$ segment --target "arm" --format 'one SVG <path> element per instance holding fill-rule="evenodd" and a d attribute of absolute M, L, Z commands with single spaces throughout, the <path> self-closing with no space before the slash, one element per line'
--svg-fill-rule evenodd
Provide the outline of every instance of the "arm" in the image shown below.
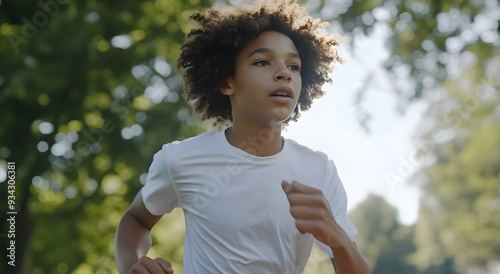
<path fill-rule="evenodd" d="M 332 251 L 336 259 L 331 258 L 332 264 L 334 268 L 336 273 L 340 274 L 345 273 L 371 273 L 369 266 L 365 260 L 360 253 L 355 243 L 348 241 L 348 245 L 344 247 L 338 248 L 335 251 L 332 247 Z"/>
<path fill-rule="evenodd" d="M 160 258 L 152 259 L 145 256 L 152 244 L 150 235 L 150 231 L 155 224 L 161 219 L 161 216 L 156 216 L 151 214 L 144 205 L 141 192 L 139 192 L 129 208 L 124 214 L 117 227 L 115 242 L 115 257 L 119 272 L 120 274 L 129 273 L 156 273 L 160 274 L 169 273 L 173 273 L 170 263 Z"/>
<path fill-rule="evenodd" d="M 311 233 L 316 239 L 330 247 L 335 258 L 332 262 L 337 274 L 367 274 L 371 273 L 369 266 L 361 254 L 358 249 L 335 219 L 331 211 L 328 203 L 320 190 L 295 182 L 291 184 L 283 180 L 282 185 L 290 204 L 290 213 L 295 219 L 296 226 L 300 233 Z"/>

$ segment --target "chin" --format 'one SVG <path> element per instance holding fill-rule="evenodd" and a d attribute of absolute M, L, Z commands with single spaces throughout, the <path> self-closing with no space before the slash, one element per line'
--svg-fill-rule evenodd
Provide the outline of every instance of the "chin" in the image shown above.
<path fill-rule="evenodd" d="M 276 117 L 273 119 L 268 120 L 267 125 L 273 127 L 281 127 L 285 121 L 286 122 L 292 116 L 290 115 L 277 118 L 279 117 Z"/>
<path fill-rule="evenodd" d="M 268 124 L 268 126 L 273 127 L 281 127 L 284 121 L 280 121 L 275 120 L 271 121 Z"/>
<path fill-rule="evenodd" d="M 291 111 L 289 108 L 276 108 L 274 109 L 273 110 L 273 115 L 274 117 L 270 120 L 277 122 L 282 123 L 288 119 L 289 119 L 293 112 L 293 108 Z"/>

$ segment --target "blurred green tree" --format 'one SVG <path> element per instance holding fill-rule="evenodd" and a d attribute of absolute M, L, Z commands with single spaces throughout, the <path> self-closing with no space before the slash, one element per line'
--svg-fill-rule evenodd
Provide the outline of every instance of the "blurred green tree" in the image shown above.
<path fill-rule="evenodd" d="M 379 196 L 371 194 L 350 213 L 350 217 L 357 226 L 359 235 L 356 240 L 357 244 L 372 268 L 373 274 L 441 274 L 457 274 L 451 268 L 448 260 L 439 262 L 431 267 L 422 270 L 416 267 L 412 261 L 412 256 L 418 246 L 414 243 L 415 225 L 407 226 L 400 223 L 397 214 L 397 209 L 392 206 L 383 198 Z"/>
<path fill-rule="evenodd" d="M 371 266 L 374 274 L 380 273 L 393 274 L 400 273 L 411 274 L 416 273 L 415 268 L 406 261 L 406 256 L 415 249 L 412 239 L 412 227 L 405 226 L 399 223 L 397 216 L 397 209 L 387 203 L 382 197 L 374 195 L 369 195 L 366 199 L 355 208 L 350 214 L 351 219 L 357 226 L 359 235 L 356 240 L 357 244 L 363 252 L 365 257 Z"/>
<path fill-rule="evenodd" d="M 370 46 L 366 37 L 376 35 L 382 35 L 390 54 L 383 65 L 384 71 L 375 70 L 366 77 L 357 97 L 357 104 L 362 103 L 365 95 L 380 86 L 379 81 L 384 78 L 393 88 L 385 91 L 395 94 L 398 99 L 397 109 L 401 114 L 416 100 L 432 97 L 448 78 L 462 68 L 456 65 L 463 59 L 472 54 L 476 61 L 475 65 L 478 73 L 485 73 L 488 64 L 494 57 L 499 55 L 500 41 L 500 4 L 494 0 L 477 0 L 473 1 L 459 0 L 354 0 L 332 1 L 322 0 L 318 1 L 309 1 L 316 9 L 318 15 L 332 22 L 334 31 L 340 29 L 346 37 L 354 50 L 354 54 Z M 359 118 L 362 125 L 369 127 L 370 115 L 361 106 Z"/>
<path fill-rule="evenodd" d="M 16 162 L 16 268 L 9 267 L 6 255 L 0 259 L 1 273 L 110 273 L 115 271 L 113 256 L 113 238 L 117 222 L 139 188 L 153 155 L 164 143 L 194 135 L 201 131 L 184 100 L 180 98 L 181 81 L 173 68 L 183 37 L 189 28 L 188 17 L 192 10 L 208 5 L 208 1 L 81 1 L 44 0 L 38 1 L 0 1 L 0 115 L 2 122 L 0 129 L 0 164 L 4 171 L 7 162 Z M 1 234 L 2 253 L 8 248 L 7 234 Z M 6 206 L 6 190 L 0 193 L 2 207 Z M 6 220 L 6 210 L 1 210 L 0 219 Z M 8 224 L 2 222 L 2 233 L 6 230 Z M 174 251 L 182 247 L 178 244 L 170 247 Z"/>
<path fill-rule="evenodd" d="M 350 213 L 350 218 L 357 226 L 359 235 L 356 241 L 358 246 L 362 246 L 363 253 L 369 264 L 373 267 L 377 266 L 377 262 L 383 251 L 390 247 L 391 237 L 398 233 L 395 231 L 399 229 L 400 225 L 397 219 L 397 209 L 387 203 L 382 197 L 371 194 Z"/>
<path fill-rule="evenodd" d="M 500 248 L 500 240 L 498 236 L 500 225 L 500 85 L 498 74 L 500 66 L 500 57 L 491 61 L 485 73 L 478 72 L 477 68 L 471 61 L 462 63 L 463 73 L 446 82 L 444 88 L 439 91 L 445 94 L 437 98 L 428 110 L 426 118 L 423 122 L 420 153 L 425 165 L 416 177 L 424 190 L 422 202 L 421 221 L 418 225 L 416 236 L 418 248 L 412 259 L 423 269 L 436 263 L 440 263 L 448 257 L 454 258 L 456 269 L 461 273 L 484 273 L 494 273 L 498 271 Z"/>

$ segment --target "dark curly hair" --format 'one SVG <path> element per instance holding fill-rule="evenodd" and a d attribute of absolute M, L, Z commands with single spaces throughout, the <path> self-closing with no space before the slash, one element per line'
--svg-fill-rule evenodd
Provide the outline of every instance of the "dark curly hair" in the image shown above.
<path fill-rule="evenodd" d="M 213 8 L 194 13 L 190 18 L 198 23 L 199 27 L 191 30 L 181 48 L 182 52 L 177 64 L 178 69 L 183 73 L 185 99 L 194 103 L 194 112 L 203 120 L 215 118 L 214 124 L 221 124 L 227 122 L 232 122 L 231 106 L 229 97 L 221 93 L 220 89 L 225 86 L 229 77 L 234 76 L 236 59 L 247 43 L 256 38 L 264 31 L 275 31 L 287 35 L 293 42 L 299 53 L 302 63 L 301 71 L 302 87 L 297 106 L 291 116 L 284 124 L 291 120 L 296 121 L 300 116 L 300 111 L 309 110 L 313 100 L 325 94 L 322 88 L 325 82 L 332 82 L 327 74 L 333 71 L 335 63 L 343 63 L 338 54 L 336 48 L 341 40 L 339 36 L 327 34 L 323 29 L 328 23 L 311 17 L 307 9 L 293 0 L 278 0 L 276 1 L 264 1 L 235 7 Z"/>

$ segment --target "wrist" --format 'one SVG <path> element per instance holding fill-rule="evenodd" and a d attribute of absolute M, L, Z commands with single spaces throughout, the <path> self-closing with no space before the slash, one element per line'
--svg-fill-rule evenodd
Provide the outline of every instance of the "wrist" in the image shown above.
<path fill-rule="evenodd" d="M 333 247 L 330 247 L 334 258 L 332 261 L 336 270 L 336 273 L 343 274 L 371 274 L 370 266 L 368 264 L 361 254 L 356 246 L 356 244 L 347 237 L 338 245 Z"/>
<path fill-rule="evenodd" d="M 339 236 L 335 237 L 335 241 L 331 241 L 327 244 L 332 251 L 332 253 L 340 252 L 348 250 L 353 244 L 352 242 L 346 233 L 342 230 L 341 229 L 340 238 Z"/>

